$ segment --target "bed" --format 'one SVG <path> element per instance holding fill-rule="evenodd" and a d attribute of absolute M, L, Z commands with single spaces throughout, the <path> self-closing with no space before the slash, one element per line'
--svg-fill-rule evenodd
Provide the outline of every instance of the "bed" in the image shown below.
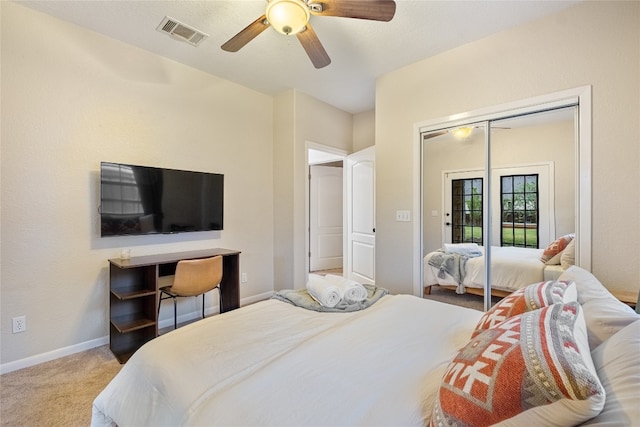
<path fill-rule="evenodd" d="M 330 313 L 307 310 L 276 299 L 266 300 L 196 322 L 148 342 L 132 356 L 119 373 L 93 402 L 92 426 L 231 425 L 323 426 L 346 425 L 448 425 L 449 415 L 442 407 L 445 379 L 456 371 L 454 362 L 464 356 L 486 315 L 482 312 L 407 295 L 385 295 L 366 309 L 345 313 Z M 586 271 L 573 267 L 563 274 L 577 285 L 577 301 L 572 305 L 555 303 L 534 313 L 566 306 L 582 313 L 582 354 L 600 379 L 596 402 L 579 410 L 556 403 L 544 405 L 542 411 L 532 408 L 510 420 L 516 422 L 567 421 L 555 412 L 566 410 L 570 419 L 597 423 L 612 419 L 623 425 L 640 418 L 636 405 L 637 391 L 640 386 L 640 369 L 636 359 L 640 342 L 640 317 L 627 306 L 617 301 Z M 479 331 L 475 341 L 495 330 Z M 505 327 L 508 322 L 501 322 L 495 328 Z M 551 416 L 544 408 L 554 409 Z"/>
<path fill-rule="evenodd" d="M 566 268 L 558 260 L 548 264 L 542 261 L 546 249 L 511 247 L 492 247 L 491 258 L 491 278 L 492 294 L 499 296 L 504 296 L 526 285 L 539 281 L 553 280 L 558 278 Z M 430 287 L 436 285 L 450 289 L 454 289 L 458 293 L 470 293 L 483 294 L 484 286 L 484 247 L 478 246 L 481 256 L 466 257 L 462 254 L 450 253 L 442 250 L 431 252 L 425 255 L 423 262 L 423 284 L 428 294 Z M 461 273 L 458 269 L 460 262 L 465 262 Z M 449 261 L 449 264 L 443 263 Z"/>

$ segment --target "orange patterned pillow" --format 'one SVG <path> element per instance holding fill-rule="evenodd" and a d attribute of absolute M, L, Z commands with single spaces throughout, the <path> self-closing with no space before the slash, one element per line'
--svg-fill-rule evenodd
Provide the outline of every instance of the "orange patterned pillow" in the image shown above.
<path fill-rule="evenodd" d="M 503 321 L 513 316 L 554 304 L 577 301 L 577 291 L 575 282 L 561 281 L 547 281 L 529 285 L 514 292 L 501 300 L 483 315 L 477 325 L 472 337 L 474 337 L 484 330 L 492 328 Z"/>
<path fill-rule="evenodd" d="M 560 264 L 560 260 L 558 257 L 557 262 L 551 260 L 556 256 L 561 253 L 574 238 L 576 236 L 573 234 L 568 234 L 557 239 L 545 248 L 541 257 L 541 261 L 547 264 L 551 263 L 556 264 Z"/>
<path fill-rule="evenodd" d="M 511 425 L 535 426 L 540 425 L 576 425 L 595 416 L 603 409 L 605 402 L 604 389 L 595 371 L 589 350 L 585 322 L 581 307 L 577 301 L 567 304 L 556 304 L 513 317 L 493 328 L 480 333 L 463 348 L 446 369 L 436 400 L 432 415 L 431 426 L 442 426 L 467 425 L 484 426 L 506 421 Z"/>

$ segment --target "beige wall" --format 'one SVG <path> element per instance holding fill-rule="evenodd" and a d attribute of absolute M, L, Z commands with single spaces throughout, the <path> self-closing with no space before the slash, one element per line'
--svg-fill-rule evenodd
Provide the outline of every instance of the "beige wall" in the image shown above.
<path fill-rule="evenodd" d="M 311 142 L 351 152 L 353 144 L 353 116 L 343 111 L 300 92 L 291 90 L 276 97 L 274 104 L 275 114 L 274 158 L 275 232 L 275 269 L 274 290 L 304 287 L 305 282 L 308 254 L 306 242 L 307 229 L 306 198 L 306 143 Z"/>
<path fill-rule="evenodd" d="M 1 2 L 2 21 L 1 218 L 1 364 L 102 339 L 108 335 L 108 259 L 119 256 L 120 248 L 130 248 L 133 256 L 221 246 L 241 250 L 241 271 L 248 273 L 248 283 L 241 285 L 241 299 L 245 300 L 273 291 L 273 164 L 267 160 L 273 157 L 273 98 L 36 12 L 12 2 Z M 225 173 L 225 231 L 219 232 L 140 237 L 99 238 L 99 164 L 102 160 Z M 11 318 L 26 314 L 28 331 L 18 334 L 11 334 Z M 197 311 L 194 299 L 185 302 L 181 312 Z M 162 319 L 172 317 L 171 309 L 164 311 Z M 207 300 L 215 308 L 214 296 Z"/>
<path fill-rule="evenodd" d="M 375 145 L 375 110 L 360 113 L 353 115 L 353 152 L 357 152 L 372 146 Z"/>
<path fill-rule="evenodd" d="M 377 238 L 376 269 L 377 283 L 395 292 L 412 293 L 413 254 L 414 236 L 412 224 L 394 221 L 394 210 L 413 207 L 413 164 L 414 125 L 421 122 L 586 85 L 593 85 L 592 244 L 592 270 L 610 289 L 640 289 L 640 252 L 636 249 L 640 236 L 640 194 L 636 188 L 640 178 L 640 2 L 586 2 L 560 13 L 466 45 L 385 75 L 377 81 L 376 108 Z"/>

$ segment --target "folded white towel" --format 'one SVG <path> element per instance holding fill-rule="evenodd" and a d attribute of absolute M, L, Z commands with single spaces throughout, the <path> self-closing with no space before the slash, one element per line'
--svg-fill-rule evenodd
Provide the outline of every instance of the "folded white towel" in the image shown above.
<path fill-rule="evenodd" d="M 325 279 L 334 284 L 338 286 L 341 290 L 343 295 L 343 299 L 348 303 L 363 302 L 367 297 L 367 291 L 362 284 L 350 279 L 345 278 L 341 276 L 333 275 L 329 274 L 325 276 Z"/>
<path fill-rule="evenodd" d="M 444 243 L 445 251 L 449 252 L 453 252 L 457 250 L 475 250 L 479 249 L 479 247 L 477 243 L 455 243 L 457 244 Z"/>
<path fill-rule="evenodd" d="M 445 252 L 451 253 L 455 253 L 466 256 L 471 257 L 475 257 L 482 256 L 482 252 L 481 249 L 477 243 L 461 243 L 453 244 L 445 243 L 444 246 Z"/>
<path fill-rule="evenodd" d="M 342 299 L 342 292 L 339 286 L 330 282 L 323 277 L 315 274 L 310 274 L 306 287 L 309 293 L 317 302 L 326 307 L 331 308 L 335 307 Z"/>

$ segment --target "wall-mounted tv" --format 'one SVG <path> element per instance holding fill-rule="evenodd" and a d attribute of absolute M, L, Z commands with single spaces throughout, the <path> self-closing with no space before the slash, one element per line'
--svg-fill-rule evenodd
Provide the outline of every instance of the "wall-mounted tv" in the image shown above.
<path fill-rule="evenodd" d="M 107 162 L 102 162 L 100 170 L 100 201 L 101 236 L 140 235 L 202 231 L 223 230 L 224 174 L 169 169 Z"/>

